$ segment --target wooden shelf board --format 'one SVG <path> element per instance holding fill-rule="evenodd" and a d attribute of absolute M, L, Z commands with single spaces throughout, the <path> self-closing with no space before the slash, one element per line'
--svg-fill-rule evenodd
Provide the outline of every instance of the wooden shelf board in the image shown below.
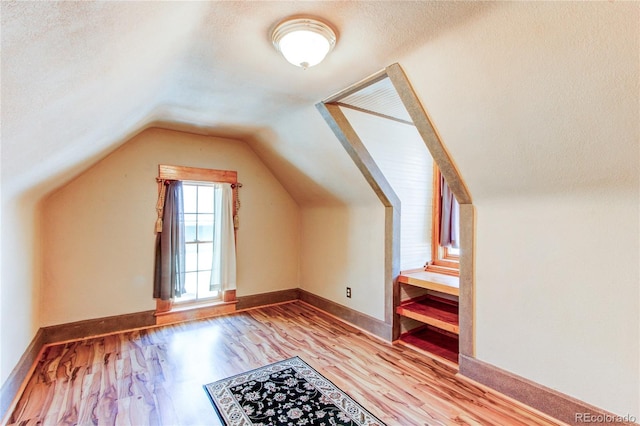
<path fill-rule="evenodd" d="M 455 334 L 459 334 L 459 321 L 458 308 L 457 304 L 446 302 L 442 299 L 431 297 L 423 297 L 425 298 L 416 299 L 404 302 L 396 309 L 397 315 L 405 316 L 424 323 Z"/>
<path fill-rule="evenodd" d="M 400 337 L 400 341 L 406 344 L 413 346 L 418 349 L 437 356 L 452 362 L 457 365 L 458 363 L 458 339 L 454 336 L 438 332 L 428 327 L 424 327 L 414 332 L 405 333 Z"/>
<path fill-rule="evenodd" d="M 459 296 L 459 277 L 446 275 L 425 271 L 417 271 L 415 272 L 409 272 L 401 274 L 398 278 L 398 282 L 436 291 L 450 295 Z"/>

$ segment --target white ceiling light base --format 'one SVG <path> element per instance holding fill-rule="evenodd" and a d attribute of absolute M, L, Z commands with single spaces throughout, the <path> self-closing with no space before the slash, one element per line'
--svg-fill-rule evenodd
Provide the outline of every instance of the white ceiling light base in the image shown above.
<path fill-rule="evenodd" d="M 336 42 L 336 37 L 335 32 L 326 24 L 313 18 L 296 18 L 283 21 L 277 25 L 272 34 L 272 40 L 275 47 L 285 58 L 289 62 L 304 69 L 319 64 L 333 48 Z"/>

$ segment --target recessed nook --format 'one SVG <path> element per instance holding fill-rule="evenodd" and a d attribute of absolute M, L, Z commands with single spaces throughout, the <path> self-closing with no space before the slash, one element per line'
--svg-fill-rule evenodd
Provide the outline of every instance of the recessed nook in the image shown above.
<path fill-rule="evenodd" d="M 385 207 L 385 321 L 392 326 L 392 340 L 408 344 L 433 356 L 457 363 L 459 354 L 473 357 L 473 262 L 474 210 L 469 192 L 460 174 L 400 66 L 394 64 L 368 78 L 324 100 L 317 107 L 341 143 Z M 423 153 L 433 159 L 433 168 L 439 170 L 460 205 L 460 250 L 452 256 L 459 262 L 459 277 L 442 270 L 432 270 L 413 266 L 406 271 L 406 252 L 416 249 L 403 244 L 402 239 L 407 237 L 400 224 L 406 227 L 409 222 L 403 218 L 402 198 L 397 191 L 403 191 L 389 174 L 399 173 L 379 163 L 381 156 L 372 151 L 373 147 L 367 144 L 367 138 L 359 133 L 357 127 L 347 116 L 355 111 L 377 117 L 384 127 L 399 124 L 413 128 L 428 150 Z M 424 256 L 424 261 L 428 264 L 438 257 L 434 252 L 437 248 L 430 239 L 427 247 L 416 247 Z M 392 152 L 395 141 L 388 141 L 387 153 Z M 406 163 L 403 159 L 394 166 L 399 170 Z M 416 159 L 416 154 L 410 154 L 408 159 Z M 433 221 L 425 216 L 424 221 Z"/>

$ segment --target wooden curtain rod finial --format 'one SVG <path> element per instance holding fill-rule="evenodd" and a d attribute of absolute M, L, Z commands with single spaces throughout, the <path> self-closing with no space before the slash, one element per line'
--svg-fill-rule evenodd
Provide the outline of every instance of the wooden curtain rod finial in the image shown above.
<path fill-rule="evenodd" d="M 237 188 L 235 187 L 239 188 L 243 187 L 243 184 L 241 183 L 235 183 L 237 184 L 232 184 L 231 187 L 233 188 Z"/>
<path fill-rule="evenodd" d="M 163 183 L 164 185 L 168 185 L 172 182 L 174 181 L 174 180 L 159 178 L 160 177 L 156 177 L 156 181 L 159 183 Z"/>

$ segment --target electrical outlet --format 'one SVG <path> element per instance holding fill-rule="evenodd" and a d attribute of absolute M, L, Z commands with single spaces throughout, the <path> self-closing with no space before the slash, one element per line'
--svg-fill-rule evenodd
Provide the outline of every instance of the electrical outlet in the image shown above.
<path fill-rule="evenodd" d="M 347 298 L 351 298 L 352 292 L 350 287 L 346 287 L 346 296 Z"/>

